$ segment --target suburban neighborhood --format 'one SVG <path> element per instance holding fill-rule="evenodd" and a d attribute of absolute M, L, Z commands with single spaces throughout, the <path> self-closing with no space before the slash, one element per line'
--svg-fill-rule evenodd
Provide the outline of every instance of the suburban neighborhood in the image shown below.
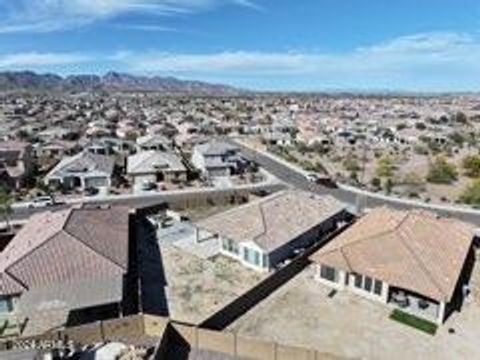
<path fill-rule="evenodd" d="M 416 358 L 427 356 L 426 341 L 438 358 L 480 357 L 478 349 L 467 342 L 480 331 L 480 286 L 477 260 L 480 217 L 474 202 L 437 198 L 435 191 L 454 194 L 460 181 L 475 189 L 477 147 L 475 141 L 480 111 L 475 97 L 460 96 L 416 98 L 395 96 L 375 97 L 215 97 L 208 99 L 170 97 L 148 94 L 138 101 L 136 93 L 101 95 L 20 97 L 8 93 L 1 98 L 1 227 L 0 277 L 1 343 L 10 358 L 32 359 L 48 350 L 34 345 L 39 340 L 57 342 L 50 349 L 56 357 L 86 353 L 115 353 L 122 359 L 172 358 L 181 350 L 185 358 L 226 358 L 290 359 L 316 356 L 335 359 L 382 358 L 385 353 Z M 447 178 L 456 158 L 461 160 L 451 184 L 434 185 L 425 174 L 411 173 L 430 162 L 439 178 Z M 399 191 L 405 184 L 401 181 L 403 172 L 410 174 L 418 196 Z M 385 333 L 396 340 L 379 345 L 375 338 Z M 348 341 L 339 343 L 339 331 Z M 462 136 L 452 137 L 451 128 Z M 96 325 L 105 330 L 96 334 Z"/>

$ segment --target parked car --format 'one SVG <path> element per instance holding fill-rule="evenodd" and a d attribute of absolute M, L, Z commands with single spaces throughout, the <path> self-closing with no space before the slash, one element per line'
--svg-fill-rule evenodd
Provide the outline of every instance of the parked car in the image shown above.
<path fill-rule="evenodd" d="M 321 175 L 314 173 L 309 173 L 305 176 L 307 180 L 308 181 L 312 183 L 322 185 L 326 187 L 333 188 L 337 188 L 337 184 L 335 182 L 330 176 L 326 175 Z"/>
<path fill-rule="evenodd" d="M 28 207 L 31 208 L 39 208 L 51 206 L 55 205 L 55 203 L 54 199 L 50 196 L 41 196 L 36 198 L 35 198 L 29 203 Z"/>
<path fill-rule="evenodd" d="M 306 180 L 312 183 L 318 183 L 319 181 L 319 176 L 317 174 L 313 173 L 309 173 L 305 175 Z"/>
<path fill-rule="evenodd" d="M 95 187 L 89 187 L 85 189 L 85 195 L 88 196 L 93 196 L 98 195 L 99 191 L 99 189 Z"/>

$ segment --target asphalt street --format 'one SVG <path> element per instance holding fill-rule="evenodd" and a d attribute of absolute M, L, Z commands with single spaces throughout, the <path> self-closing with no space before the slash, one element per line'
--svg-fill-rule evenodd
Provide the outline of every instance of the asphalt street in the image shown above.
<path fill-rule="evenodd" d="M 397 201 L 385 199 L 379 199 L 373 196 L 365 195 L 359 195 L 353 192 L 343 189 L 327 187 L 309 182 L 305 176 L 282 163 L 235 142 L 236 145 L 240 146 L 245 157 L 252 161 L 254 161 L 282 181 L 293 187 L 319 194 L 328 194 L 343 202 L 352 206 L 356 206 L 360 204 L 362 208 L 370 208 L 382 206 L 387 206 L 398 209 L 404 209 L 421 208 L 418 206 L 401 203 Z M 480 215 L 464 212 L 444 210 L 433 210 L 438 214 L 443 216 L 455 218 L 480 226 Z"/>

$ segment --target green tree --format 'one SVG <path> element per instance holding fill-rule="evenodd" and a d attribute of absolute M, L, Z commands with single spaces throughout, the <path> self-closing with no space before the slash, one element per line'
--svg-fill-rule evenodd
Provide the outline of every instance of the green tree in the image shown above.
<path fill-rule="evenodd" d="M 7 230 L 10 230 L 10 216 L 12 212 L 11 203 L 12 205 L 12 199 L 10 195 L 3 189 L 0 188 L 0 216 L 3 217 L 4 221 L 5 221 L 7 226 Z"/>
<path fill-rule="evenodd" d="M 431 163 L 427 179 L 428 182 L 436 184 L 450 184 L 457 180 L 458 174 L 457 170 L 454 164 L 449 163 L 444 157 L 439 156 Z"/>
<path fill-rule="evenodd" d="M 480 205 L 480 179 L 476 179 L 466 188 L 460 198 L 460 201 L 467 204 L 474 205 Z"/>
<path fill-rule="evenodd" d="M 475 178 L 480 177 L 480 155 L 471 155 L 465 157 L 462 162 L 463 169 L 465 170 L 465 175 L 469 177 L 473 177 Z"/>

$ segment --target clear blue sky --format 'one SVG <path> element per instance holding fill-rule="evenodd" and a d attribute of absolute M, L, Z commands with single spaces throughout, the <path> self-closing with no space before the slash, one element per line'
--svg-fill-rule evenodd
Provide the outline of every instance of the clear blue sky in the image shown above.
<path fill-rule="evenodd" d="M 141 74 L 172 76 L 225 83 L 255 89 L 285 90 L 364 89 L 421 90 L 480 90 L 480 0 L 166 0 L 0 0 L 0 71 L 29 69 L 41 72 L 76 73 L 102 73 L 111 70 Z"/>

